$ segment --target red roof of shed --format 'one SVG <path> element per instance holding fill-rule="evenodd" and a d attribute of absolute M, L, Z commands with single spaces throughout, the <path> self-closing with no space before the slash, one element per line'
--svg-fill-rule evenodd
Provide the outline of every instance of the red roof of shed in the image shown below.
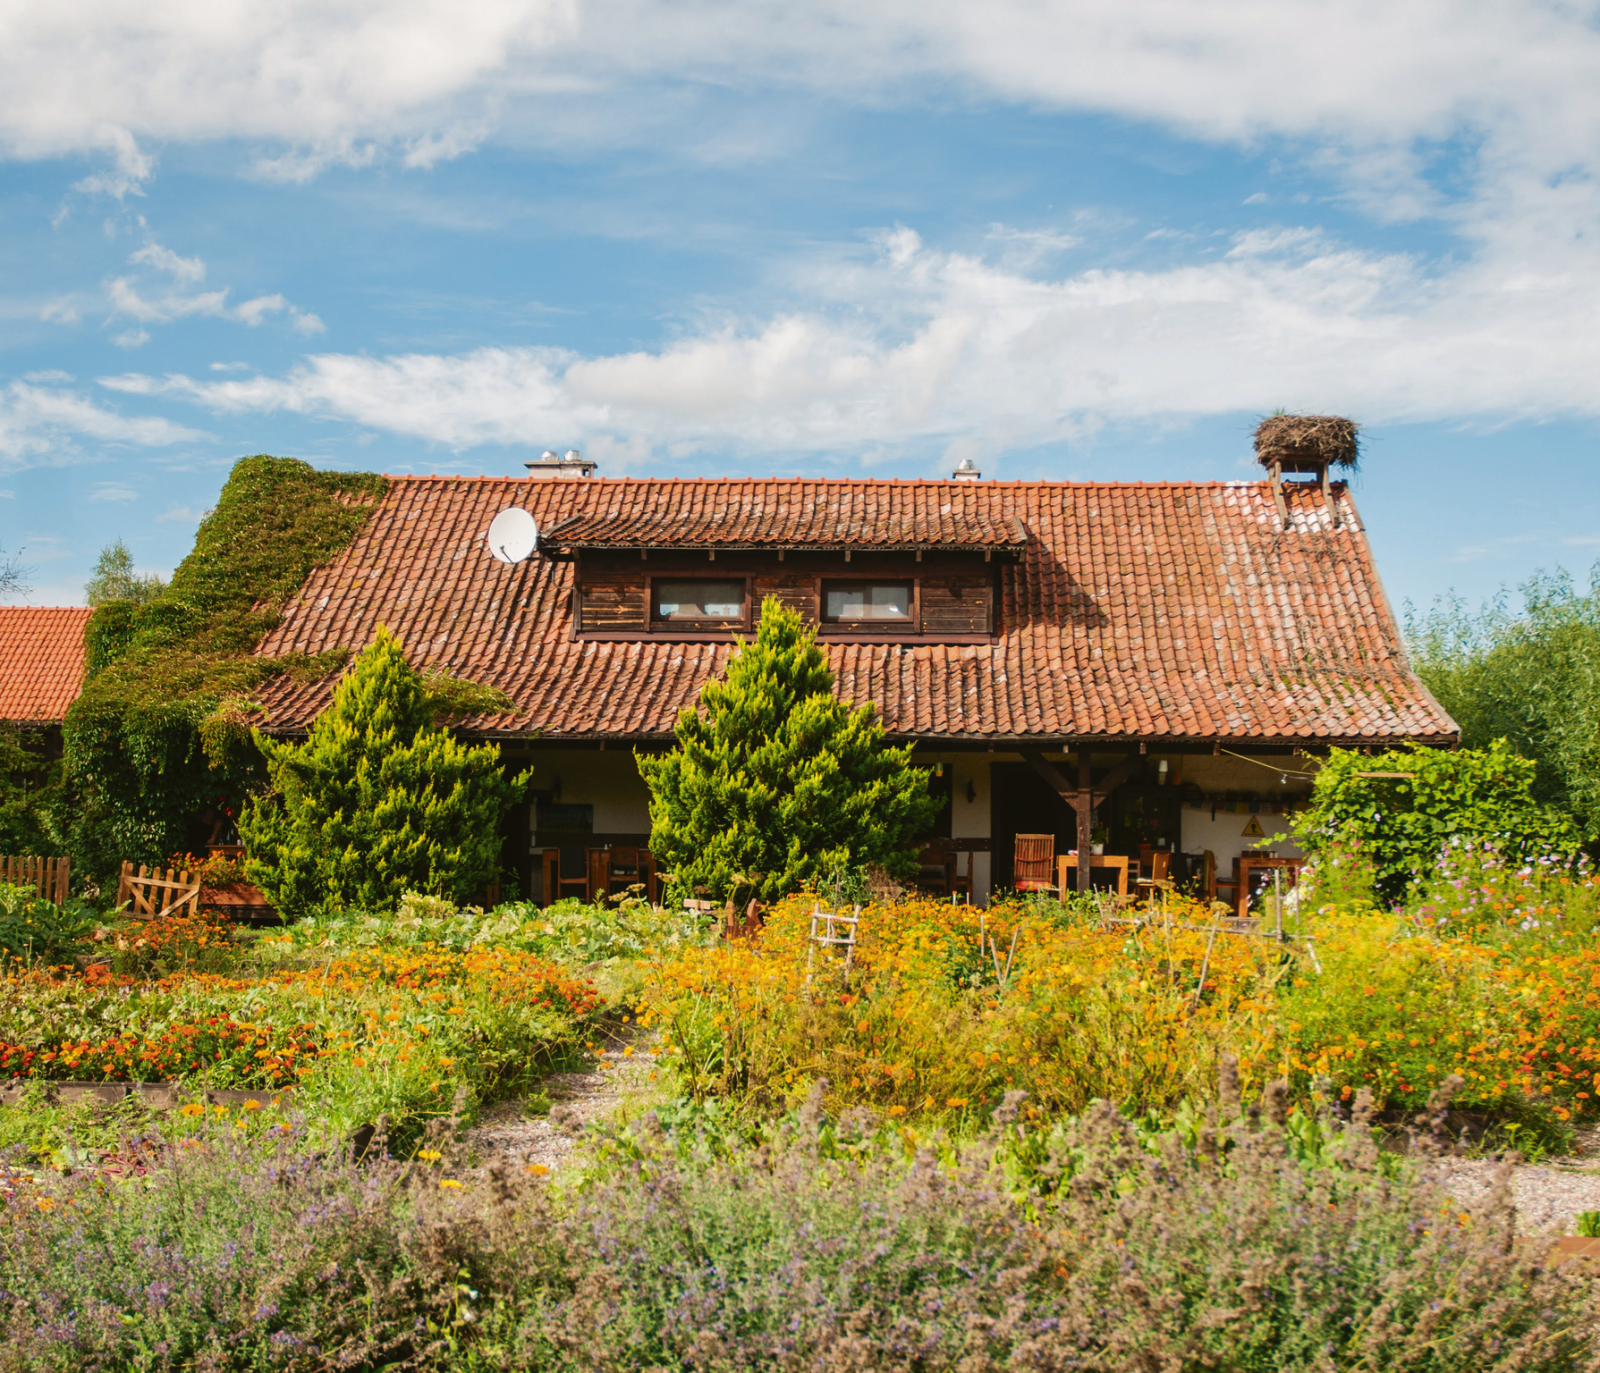
<path fill-rule="evenodd" d="M 84 661 L 84 631 L 93 610 L 86 607 L 0 607 L 0 720 L 41 723 L 59 723 L 82 687 Z"/>
<path fill-rule="evenodd" d="M 565 480 L 400 478 L 348 551 L 312 575 L 260 653 L 365 646 L 379 622 L 401 635 L 411 659 L 501 687 L 518 704 L 514 713 L 470 722 L 475 730 L 576 738 L 662 736 L 734 649 L 730 643 L 573 641 L 568 607 L 574 566 L 538 557 L 512 567 L 492 560 L 483 537 L 498 510 L 521 504 L 562 543 L 562 528 L 619 531 L 615 544 L 745 541 L 754 546 L 824 545 L 848 530 L 850 546 L 902 546 L 906 530 L 934 542 L 1011 547 L 1019 530 L 1026 538 L 1020 560 L 1002 563 L 1002 626 L 992 645 L 826 644 L 841 698 L 875 702 L 891 734 L 960 740 L 1120 738 L 1312 742 L 1452 741 L 1458 730 L 1409 669 L 1350 494 L 1336 483 L 1337 525 L 1313 488 L 1285 487 L 1292 523 L 1282 529 L 1267 482 L 1131 484 L 956 482 Z M 331 681 L 301 687 L 279 680 L 263 693 L 275 729 L 303 729 L 328 700 Z"/>

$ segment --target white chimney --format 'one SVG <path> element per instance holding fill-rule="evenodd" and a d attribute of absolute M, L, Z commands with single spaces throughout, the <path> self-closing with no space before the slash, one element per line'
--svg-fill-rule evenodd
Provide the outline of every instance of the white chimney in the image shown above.
<path fill-rule="evenodd" d="M 977 481 L 982 479 L 981 471 L 975 467 L 970 457 L 964 457 L 951 473 L 951 479 L 957 481 Z"/>
<path fill-rule="evenodd" d="M 545 450 L 538 459 L 525 462 L 530 479 L 542 480 L 584 478 L 592 476 L 598 464 L 583 458 L 577 449 L 569 449 L 564 455 L 558 456 L 553 450 Z"/>

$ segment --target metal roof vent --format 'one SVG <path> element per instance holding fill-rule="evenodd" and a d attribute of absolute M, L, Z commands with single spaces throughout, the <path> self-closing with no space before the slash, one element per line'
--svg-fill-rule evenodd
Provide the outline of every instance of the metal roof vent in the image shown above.
<path fill-rule="evenodd" d="M 530 478 L 539 480 L 585 478 L 593 475 L 597 465 L 594 461 L 583 458 L 577 449 L 569 449 L 565 454 L 559 456 L 552 450 L 545 450 L 538 459 L 525 462 Z"/>
<path fill-rule="evenodd" d="M 951 473 L 951 479 L 955 481 L 977 481 L 982 479 L 982 473 L 973 463 L 970 457 L 964 457 Z"/>

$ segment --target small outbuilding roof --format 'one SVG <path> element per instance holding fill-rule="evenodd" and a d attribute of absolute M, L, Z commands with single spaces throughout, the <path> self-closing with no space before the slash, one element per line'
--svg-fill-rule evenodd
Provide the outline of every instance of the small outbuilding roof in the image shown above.
<path fill-rule="evenodd" d="M 41 724 L 61 722 L 82 687 L 84 664 L 84 632 L 93 610 L 86 607 L 0 607 L 0 720 Z"/>

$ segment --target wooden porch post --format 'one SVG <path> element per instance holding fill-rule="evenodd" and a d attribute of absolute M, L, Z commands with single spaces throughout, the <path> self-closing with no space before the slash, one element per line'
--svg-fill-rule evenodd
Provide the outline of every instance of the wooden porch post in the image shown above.
<path fill-rule="evenodd" d="M 1075 788 L 1039 751 L 1023 750 L 1024 760 L 1075 810 L 1077 839 L 1076 887 L 1081 894 L 1090 891 L 1090 879 L 1093 817 L 1096 806 L 1106 800 L 1140 765 L 1139 754 L 1131 754 L 1101 779 L 1097 792 L 1092 783 L 1089 748 L 1085 744 L 1078 753 L 1078 778 Z"/>
<path fill-rule="evenodd" d="M 1089 752 L 1085 746 L 1079 753 L 1077 794 L 1072 801 L 1076 816 L 1078 862 L 1075 871 L 1075 884 L 1078 894 L 1086 894 L 1090 891 L 1094 797 L 1092 793 Z"/>

